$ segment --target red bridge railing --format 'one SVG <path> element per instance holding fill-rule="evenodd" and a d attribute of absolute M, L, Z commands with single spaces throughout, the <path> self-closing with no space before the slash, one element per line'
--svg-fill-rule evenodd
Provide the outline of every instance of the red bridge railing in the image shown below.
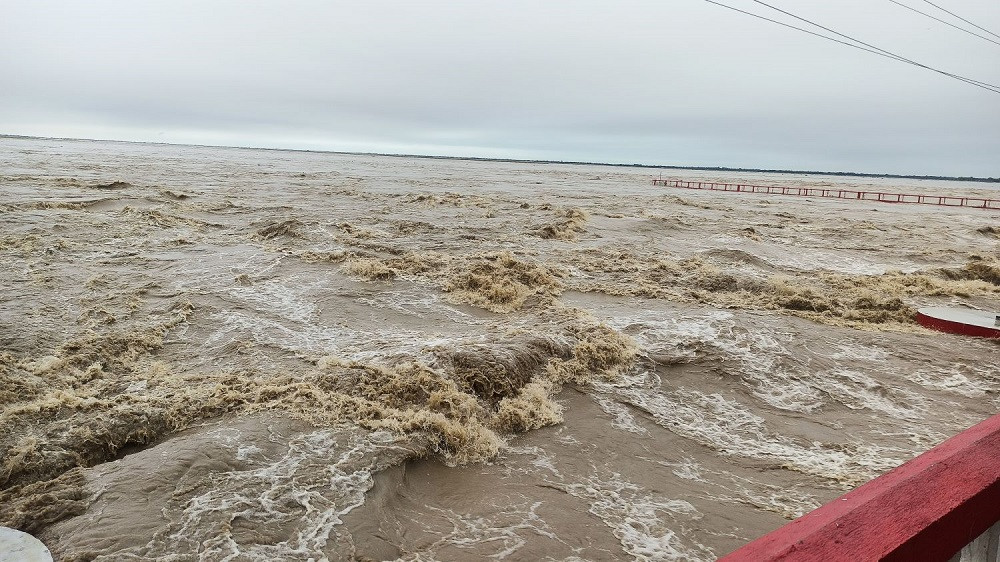
<path fill-rule="evenodd" d="M 723 557 L 721 562 L 812 561 L 816 562 L 885 560 L 898 561 L 962 560 L 996 561 L 1000 531 L 1000 415 L 996 415 L 946 441 L 889 472 Z"/>
<path fill-rule="evenodd" d="M 757 185 L 691 181 L 672 179 L 652 179 L 653 185 L 688 189 L 801 196 L 846 199 L 892 203 L 905 203 L 1000 210 L 1000 199 L 990 199 L 978 197 L 970 197 L 893 193 L 873 191 L 862 191 L 814 187 L 765 186 Z"/>

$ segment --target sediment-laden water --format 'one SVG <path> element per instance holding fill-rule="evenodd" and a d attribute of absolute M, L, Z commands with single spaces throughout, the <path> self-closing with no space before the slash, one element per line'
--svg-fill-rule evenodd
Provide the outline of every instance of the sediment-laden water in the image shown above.
<path fill-rule="evenodd" d="M 0 524 L 36 533 L 60 560 L 710 560 L 858 485 L 997 411 L 1000 401 L 996 343 L 926 331 L 913 322 L 914 308 L 930 304 L 1000 309 L 1000 215 L 982 210 L 652 188 L 647 169 L 4 138 L 0 147 Z M 992 184 L 689 172 L 684 177 L 997 197 Z"/>

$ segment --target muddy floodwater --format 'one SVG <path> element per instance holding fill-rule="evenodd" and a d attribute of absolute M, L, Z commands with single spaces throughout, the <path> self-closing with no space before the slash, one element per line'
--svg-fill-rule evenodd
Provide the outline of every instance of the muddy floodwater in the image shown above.
<path fill-rule="evenodd" d="M 684 190 L 649 185 L 657 169 L 455 160 L 79 141 L 1 138 L 0 163 L 0 524 L 36 534 L 60 561 L 410 560 L 710 560 L 828 501 L 997 412 L 1000 402 L 998 343 L 928 331 L 912 320 L 921 305 L 1000 309 L 1000 212 L 973 209 Z M 671 171 L 681 179 L 1000 197 L 996 183 Z"/>

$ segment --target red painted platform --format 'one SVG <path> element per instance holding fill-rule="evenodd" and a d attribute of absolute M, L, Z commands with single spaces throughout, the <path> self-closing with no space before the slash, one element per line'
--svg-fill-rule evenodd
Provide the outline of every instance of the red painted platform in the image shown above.
<path fill-rule="evenodd" d="M 991 338 L 1000 338 L 1000 314 L 970 309 L 945 308 L 941 307 L 919 308 L 915 319 L 923 326 L 940 331 L 963 335 Z"/>
<path fill-rule="evenodd" d="M 769 534 L 750 543 L 721 559 L 726 562 L 799 561 L 945 561 L 1000 520 L 1000 414 L 967 430 L 897 468 Z"/>

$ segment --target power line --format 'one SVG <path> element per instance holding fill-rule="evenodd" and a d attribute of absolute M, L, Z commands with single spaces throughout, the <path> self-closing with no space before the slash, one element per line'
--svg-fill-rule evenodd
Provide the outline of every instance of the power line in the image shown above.
<path fill-rule="evenodd" d="M 953 24 L 949 22 L 924 12 L 895 0 L 887 0 L 890 2 L 897 5 L 922 15 L 969 34 L 980 38 L 1000 46 L 1000 42 L 990 38 Z"/>
<path fill-rule="evenodd" d="M 911 65 L 927 69 L 940 74 L 986 89 L 993 91 L 1000 90 L 1000 86 L 958 75 L 930 67 L 860 40 L 844 34 L 802 17 L 796 15 L 760 0 L 751 0 L 757 3 L 791 17 L 835 34 L 836 35 L 865 46 L 875 50 L 889 57 Z"/>
<path fill-rule="evenodd" d="M 786 27 L 828 40 L 857 49 L 926 69 L 939 74 L 956 79 L 969 84 L 995 93 L 1000 94 L 1000 86 L 976 80 L 944 71 L 919 63 L 843 34 L 760 1 L 755 1 L 770 8 L 845 38 L 854 43 L 850 43 L 838 39 L 744 10 L 713 0 L 704 0 L 709 3 L 734 11 Z"/>
<path fill-rule="evenodd" d="M 760 19 L 825 39 L 839 43 L 847 46 L 865 51 L 888 58 L 899 60 L 898 58 L 879 52 L 876 50 L 863 47 L 856 44 L 846 42 L 812 31 L 783 22 L 726 5 L 713 0 L 706 0 L 707 2 Z"/>
<path fill-rule="evenodd" d="M 922 0 L 932 6 L 951 15 L 956 18 L 966 23 L 991 35 L 1000 39 L 1000 35 L 997 34 L 974 23 L 928 0 Z"/>

